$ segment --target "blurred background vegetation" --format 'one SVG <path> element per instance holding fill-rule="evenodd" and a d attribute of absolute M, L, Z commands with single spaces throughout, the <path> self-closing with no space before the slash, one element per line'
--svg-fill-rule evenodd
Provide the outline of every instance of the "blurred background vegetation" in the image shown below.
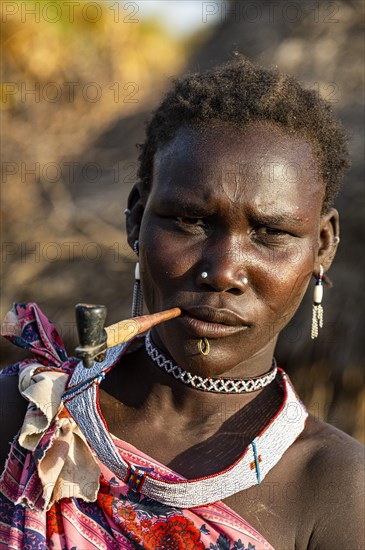
<path fill-rule="evenodd" d="M 317 342 L 310 342 L 311 292 L 281 338 L 276 352 L 280 363 L 288 371 L 310 411 L 363 441 L 365 409 L 363 314 L 364 232 L 362 107 L 363 6 L 361 1 L 311 2 L 237 2 L 157 1 L 148 0 L 132 2 L 3 1 L 1 22 L 2 244 L 2 271 L 1 314 L 2 318 L 13 302 L 36 301 L 58 328 L 71 354 L 75 344 L 74 305 L 78 302 L 104 303 L 108 306 L 110 324 L 129 315 L 135 258 L 126 243 L 123 210 L 137 171 L 137 144 L 144 141 L 144 123 L 174 75 L 205 68 L 230 58 L 235 50 L 266 66 L 276 65 L 283 71 L 293 74 L 329 101 L 350 132 L 353 167 L 346 179 L 344 191 L 337 204 L 343 218 L 340 249 L 330 274 L 335 287 L 325 292 L 325 328 Z M 4 364 L 19 359 L 23 355 L 4 340 L 1 345 Z"/>

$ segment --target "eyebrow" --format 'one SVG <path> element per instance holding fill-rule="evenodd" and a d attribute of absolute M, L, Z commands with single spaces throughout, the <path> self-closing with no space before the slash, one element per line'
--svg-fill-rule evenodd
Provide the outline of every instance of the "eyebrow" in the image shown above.
<path fill-rule="evenodd" d="M 269 224 L 275 225 L 284 224 L 288 223 L 298 225 L 303 221 L 300 216 L 287 213 L 273 213 L 255 212 L 251 212 L 248 216 L 249 219 L 264 224 L 271 225 Z"/>
<path fill-rule="evenodd" d="M 273 225 L 288 224 L 296 226 L 300 224 L 304 219 L 297 213 L 271 211 L 273 212 L 266 212 L 257 210 L 252 207 L 248 206 L 247 214 L 246 214 L 249 221 L 259 223 L 263 225 Z M 180 209 L 189 210 L 189 213 L 199 215 L 209 215 L 209 209 L 205 201 L 200 202 L 197 196 L 194 197 L 194 202 L 186 201 L 175 195 L 176 196 L 162 198 L 158 201 L 161 206 L 173 209 L 175 208 Z"/>
<path fill-rule="evenodd" d="M 169 208 L 170 209 L 179 208 L 188 209 L 191 211 L 203 211 L 207 210 L 207 205 L 205 201 L 198 202 L 197 197 L 194 197 L 194 202 L 183 200 L 178 196 L 170 197 L 161 197 L 157 202 L 160 206 Z"/>

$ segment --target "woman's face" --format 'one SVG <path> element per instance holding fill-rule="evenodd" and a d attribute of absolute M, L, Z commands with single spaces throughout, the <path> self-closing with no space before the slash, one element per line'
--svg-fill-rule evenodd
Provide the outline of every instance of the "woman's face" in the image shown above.
<path fill-rule="evenodd" d="M 147 198 L 139 235 L 141 275 L 145 301 L 150 313 L 178 306 L 184 311 L 181 317 L 158 326 L 153 332 L 156 343 L 175 359 L 178 364 L 189 371 L 204 376 L 228 373 L 233 376 L 245 375 L 244 367 L 252 359 L 273 350 L 278 334 L 293 315 L 301 301 L 313 271 L 319 267 L 318 253 L 323 222 L 320 216 L 324 187 L 318 175 L 311 148 L 303 138 L 290 136 L 277 127 L 264 122 L 248 125 L 243 132 L 223 123 L 214 128 L 198 129 L 181 128 L 172 140 L 158 151 L 155 157 L 152 189 Z M 212 347 L 208 356 L 202 356 L 198 350 L 198 342 L 205 335 Z"/>

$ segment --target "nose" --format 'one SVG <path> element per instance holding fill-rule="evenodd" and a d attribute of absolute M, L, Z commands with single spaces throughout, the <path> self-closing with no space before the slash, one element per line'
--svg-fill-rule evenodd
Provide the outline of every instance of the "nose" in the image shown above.
<path fill-rule="evenodd" d="M 197 275 L 199 286 L 209 287 L 217 292 L 230 292 L 228 293 L 239 295 L 245 292 L 249 283 L 247 274 L 244 266 L 243 255 L 238 246 L 219 246 L 220 254 L 216 247 L 209 247 L 209 251 L 206 251 L 206 259 L 199 266 Z"/>

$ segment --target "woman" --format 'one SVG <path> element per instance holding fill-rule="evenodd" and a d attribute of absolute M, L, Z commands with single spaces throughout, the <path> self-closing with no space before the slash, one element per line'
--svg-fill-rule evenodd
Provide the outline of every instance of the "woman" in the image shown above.
<path fill-rule="evenodd" d="M 139 182 L 133 187 L 126 212 L 129 245 L 138 253 L 144 299 L 150 313 L 180 306 L 183 315 L 153 328 L 147 337 L 110 351 L 105 363 L 95 363 L 90 372 L 66 357 L 53 328 L 35 306 L 18 306 L 8 318 L 14 342 L 34 350 L 39 360 L 16 366 L 6 372 L 19 374 L 19 389 L 31 403 L 22 427 L 26 402 L 17 396 L 17 377 L 4 376 L 3 391 L 7 401 L 16 404 L 4 422 L 7 441 L 19 430 L 1 481 L 3 538 L 12 548 L 39 547 L 66 548 L 258 548 L 295 549 L 364 548 L 363 447 L 350 437 L 308 414 L 283 371 L 277 369 L 273 355 L 278 334 L 294 315 L 314 274 L 316 278 L 311 337 L 316 337 L 322 324 L 321 288 L 339 241 L 339 215 L 332 205 L 349 160 L 343 130 L 322 100 L 286 75 L 263 69 L 240 58 L 226 65 L 177 81 L 152 117 L 140 157 Z M 135 292 L 135 308 L 141 300 Z"/>

